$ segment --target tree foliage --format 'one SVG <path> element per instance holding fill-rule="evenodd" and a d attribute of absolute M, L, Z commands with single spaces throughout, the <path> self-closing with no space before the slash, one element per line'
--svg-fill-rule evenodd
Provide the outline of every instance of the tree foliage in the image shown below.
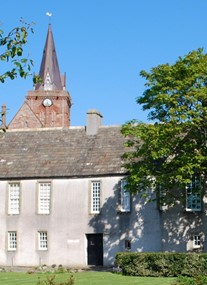
<path fill-rule="evenodd" d="M 181 198 L 187 185 L 189 184 L 193 175 L 198 175 L 201 179 L 202 189 L 204 189 L 207 178 L 207 57 L 202 48 L 189 53 L 183 57 L 179 57 L 177 61 L 173 64 L 163 64 L 153 68 L 149 72 L 141 71 L 140 75 L 146 79 L 146 89 L 141 97 L 137 97 L 137 103 L 142 105 L 143 110 L 149 111 L 148 117 L 153 123 L 146 124 L 135 120 L 126 123 L 122 128 L 122 132 L 128 139 L 126 146 L 129 147 L 124 155 L 125 162 L 125 166 L 129 173 L 128 180 L 128 187 L 131 192 L 139 192 L 145 196 L 148 195 L 146 188 L 154 186 L 157 191 L 162 189 L 168 198 L 177 199 Z"/>
<path fill-rule="evenodd" d="M 0 28 L 0 59 L 1 63 L 0 76 L 0 83 L 4 83 L 7 78 L 14 79 L 18 77 L 25 78 L 29 75 L 31 75 L 31 68 L 34 62 L 29 57 L 24 55 L 24 48 L 26 44 L 28 39 L 28 35 L 33 32 L 33 24 L 28 24 L 21 18 L 19 27 L 15 27 L 9 32 L 5 36 L 5 32 Z M 35 84 L 38 79 L 39 78 L 34 76 L 33 80 Z"/>

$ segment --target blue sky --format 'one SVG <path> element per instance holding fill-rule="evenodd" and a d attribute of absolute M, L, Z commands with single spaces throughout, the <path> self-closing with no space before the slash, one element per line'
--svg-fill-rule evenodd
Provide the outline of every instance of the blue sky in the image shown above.
<path fill-rule="evenodd" d="M 29 39 L 26 51 L 33 59 L 35 64 L 33 71 L 38 74 L 49 21 L 46 12 L 53 13 L 51 21 L 61 73 L 67 72 L 67 88 L 72 98 L 73 105 L 71 111 L 71 125 L 82 126 L 86 124 L 86 112 L 90 109 L 97 109 L 103 114 L 103 125 L 118 125 L 135 118 L 142 121 L 147 121 L 147 113 L 142 111 L 140 106 L 136 105 L 136 97 L 142 94 L 145 90 L 144 81 L 139 75 L 140 70 L 149 70 L 154 66 L 164 63 L 174 63 L 178 57 L 186 55 L 190 51 L 202 47 L 207 51 L 207 0 L 87 0 L 64 0 L 60 1 L 54 0 L 21 0 L 17 1 L 2 1 L 0 21 L 5 32 L 17 25 L 21 16 L 28 22 L 35 22 L 35 32 Z M 0 86 L 0 104 L 5 103 L 7 107 L 7 122 L 9 122 L 21 106 L 28 91 L 32 89 L 32 78 L 22 80 L 8 81 Z"/>

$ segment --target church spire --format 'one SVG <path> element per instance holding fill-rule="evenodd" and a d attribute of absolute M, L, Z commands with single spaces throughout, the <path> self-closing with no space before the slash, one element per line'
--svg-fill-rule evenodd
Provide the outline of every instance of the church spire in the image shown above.
<path fill-rule="evenodd" d="M 50 24 L 48 30 L 41 64 L 40 69 L 39 75 L 43 81 L 40 83 L 35 85 L 35 90 L 29 91 L 22 106 L 8 126 L 9 129 L 34 128 L 70 127 L 70 116 L 71 100 L 69 92 L 65 89 L 65 76 L 61 78 L 52 31 Z"/>
<path fill-rule="evenodd" d="M 63 83 L 62 81 L 60 73 L 58 61 L 52 31 L 51 24 L 49 24 L 47 36 L 43 53 L 42 60 L 40 68 L 39 76 L 41 77 L 42 81 L 42 83 L 35 86 L 35 90 L 64 90 L 65 78 L 63 78 Z"/>

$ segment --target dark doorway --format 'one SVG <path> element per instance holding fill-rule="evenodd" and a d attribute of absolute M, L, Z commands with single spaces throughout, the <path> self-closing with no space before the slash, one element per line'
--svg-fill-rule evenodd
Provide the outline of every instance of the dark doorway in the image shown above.
<path fill-rule="evenodd" d="M 103 265 L 103 234 L 87 234 L 87 245 L 88 261 L 88 265 L 94 265 L 98 266 Z"/>

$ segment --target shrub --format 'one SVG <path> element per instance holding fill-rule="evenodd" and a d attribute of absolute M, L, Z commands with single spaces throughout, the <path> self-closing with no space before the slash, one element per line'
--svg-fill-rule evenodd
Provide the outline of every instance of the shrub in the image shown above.
<path fill-rule="evenodd" d="M 206 276 L 202 276 L 198 275 L 193 277 L 179 276 L 177 279 L 174 283 L 171 284 L 173 285 L 207 285 L 207 278 Z"/>
<path fill-rule="evenodd" d="M 69 278 L 65 281 L 61 282 L 57 282 L 55 279 L 55 275 L 51 275 L 47 277 L 46 280 L 39 280 L 37 283 L 37 285 L 73 285 L 75 282 L 74 276 L 73 275 L 69 275 Z"/>
<path fill-rule="evenodd" d="M 116 258 L 116 266 L 119 266 L 121 268 L 124 275 L 143 276 L 166 276 L 164 277 L 172 276 L 187 276 L 191 277 L 199 274 L 202 275 L 207 275 L 207 254 L 183 253 L 126 253 L 117 253 Z"/>
<path fill-rule="evenodd" d="M 67 269 L 65 268 L 60 264 L 56 270 L 54 271 L 57 273 L 63 273 L 67 272 Z"/>

